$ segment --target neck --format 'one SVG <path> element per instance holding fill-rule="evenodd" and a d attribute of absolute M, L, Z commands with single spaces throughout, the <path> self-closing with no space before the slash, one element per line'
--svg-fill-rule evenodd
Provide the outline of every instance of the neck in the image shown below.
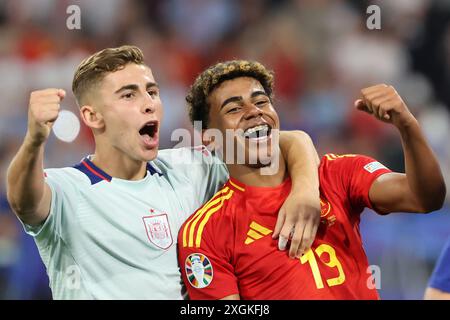
<path fill-rule="evenodd" d="M 230 176 L 231 177 L 245 184 L 250 186 L 263 187 L 274 187 L 280 185 L 288 176 L 288 174 L 286 166 L 285 161 L 281 153 L 278 159 L 278 169 L 272 174 L 261 174 L 261 168 L 257 168 L 248 166 L 244 164 L 227 164 Z"/>
<path fill-rule="evenodd" d="M 94 156 L 91 160 L 95 165 L 104 171 L 109 175 L 113 177 L 125 180 L 139 180 L 144 178 L 146 174 L 146 167 L 147 163 L 143 161 L 132 159 L 121 151 L 110 146 L 109 148 L 103 147 L 99 144 L 97 144 Z"/>

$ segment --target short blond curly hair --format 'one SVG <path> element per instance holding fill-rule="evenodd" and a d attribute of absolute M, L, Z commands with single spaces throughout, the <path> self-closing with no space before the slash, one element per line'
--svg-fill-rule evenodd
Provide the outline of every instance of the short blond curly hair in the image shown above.
<path fill-rule="evenodd" d="M 192 123 L 195 121 L 201 121 L 202 125 L 202 129 L 208 129 L 208 124 L 210 107 L 207 101 L 209 94 L 224 81 L 242 77 L 252 77 L 260 82 L 272 102 L 273 98 L 274 73 L 259 62 L 243 60 L 233 60 L 231 61 L 221 62 L 209 67 L 198 76 L 191 87 L 186 98 L 189 110 L 189 116 Z"/>

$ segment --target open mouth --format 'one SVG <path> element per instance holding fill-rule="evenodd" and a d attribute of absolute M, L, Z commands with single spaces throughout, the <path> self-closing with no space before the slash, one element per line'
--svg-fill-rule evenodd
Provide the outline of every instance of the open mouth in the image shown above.
<path fill-rule="evenodd" d="M 248 139 L 262 139 L 270 137 L 271 131 L 271 127 L 266 124 L 262 124 L 264 125 L 259 125 L 249 128 L 247 128 L 244 132 L 244 137 Z"/>
<path fill-rule="evenodd" d="M 158 128 L 158 124 L 157 121 L 151 121 L 149 122 L 148 122 L 139 130 L 139 134 L 142 136 L 148 135 L 149 138 L 154 138 Z"/>
<path fill-rule="evenodd" d="M 150 121 L 146 123 L 145 123 L 143 127 L 139 130 L 139 133 L 145 146 L 151 149 L 158 146 L 158 121 Z"/>

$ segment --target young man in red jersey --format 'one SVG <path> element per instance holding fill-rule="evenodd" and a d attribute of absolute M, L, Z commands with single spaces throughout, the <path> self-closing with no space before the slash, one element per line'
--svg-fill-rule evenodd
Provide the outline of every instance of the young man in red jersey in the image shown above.
<path fill-rule="evenodd" d="M 187 99 L 191 109 L 191 120 L 202 120 L 204 129 L 215 128 L 224 134 L 228 130 L 242 133 L 234 135 L 232 147 L 243 146 L 245 150 L 245 164 L 227 163 L 231 178 L 215 197 L 194 213 L 185 223 L 179 233 L 179 261 L 190 298 L 197 299 L 379 299 L 378 293 L 369 279 L 367 258 L 363 248 L 359 228 L 360 215 L 365 206 L 383 214 L 399 211 L 406 212 L 429 212 L 442 207 L 446 191 L 439 165 L 424 137 L 418 123 L 394 88 L 383 84 L 363 89 L 355 106 L 382 121 L 393 124 L 400 132 L 405 158 L 406 174 L 392 172 L 376 160 L 366 156 L 328 154 L 322 158 L 319 170 L 322 211 L 320 227 L 312 248 L 299 259 L 290 259 L 285 252 L 277 250 L 277 245 L 270 235 L 274 229 L 278 210 L 289 192 L 291 184 L 282 156 L 276 157 L 274 138 L 275 130 L 280 128 L 279 118 L 272 104 L 273 74 L 259 63 L 246 61 L 230 61 L 212 66 L 200 75 L 192 86 Z M 278 164 L 278 170 L 272 175 L 261 175 L 260 169 L 267 160 L 259 154 L 266 154 L 268 159 Z M 257 164 L 249 164 L 255 148 L 259 150 Z M 219 140 L 225 154 L 230 145 Z"/>

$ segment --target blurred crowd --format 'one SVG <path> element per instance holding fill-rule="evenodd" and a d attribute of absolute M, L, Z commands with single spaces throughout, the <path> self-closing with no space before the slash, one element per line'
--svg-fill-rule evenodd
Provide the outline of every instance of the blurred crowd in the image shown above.
<path fill-rule="evenodd" d="M 218 61 L 233 58 L 258 60 L 274 71 L 276 76 L 275 103 L 283 129 L 302 129 L 311 135 L 320 155 L 327 153 L 363 153 L 376 158 L 394 170 L 404 171 L 402 151 L 398 134 L 393 128 L 353 109 L 353 103 L 362 88 L 378 83 L 386 83 L 394 86 L 419 120 L 425 133 L 440 161 L 448 185 L 450 178 L 450 150 L 447 138 L 450 134 L 450 0 L 398 0 L 394 1 L 334 0 L 133 0 L 0 0 L 0 150 L 0 299 L 49 299 L 48 279 L 32 238 L 26 235 L 6 202 L 5 178 L 7 166 L 17 150 L 26 132 L 28 100 L 30 91 L 50 87 L 63 88 L 70 93 L 73 74 L 78 63 L 89 54 L 106 47 L 133 44 L 141 48 L 160 86 L 164 110 L 160 148 L 169 148 L 178 142 L 170 140 L 172 131 L 177 128 L 190 128 L 184 100 L 188 87 L 203 68 Z M 440 251 L 450 233 L 450 210 L 448 201 L 443 209 L 430 215 L 393 214 L 384 218 L 368 211 L 363 214 L 361 230 L 370 263 L 381 268 L 381 297 L 387 299 L 421 299 L 429 276 Z M 52 137 L 46 146 L 45 167 L 71 166 L 93 151 L 93 140 L 88 130 L 83 126 L 81 133 L 73 143 L 64 143 Z M 371 3 L 381 7 L 381 30 L 369 30 L 365 24 L 369 16 L 365 11 Z M 67 7 L 74 4 L 81 8 L 81 30 L 69 30 L 66 25 Z M 73 95 L 69 93 L 61 105 L 63 109 L 78 112 Z"/>

